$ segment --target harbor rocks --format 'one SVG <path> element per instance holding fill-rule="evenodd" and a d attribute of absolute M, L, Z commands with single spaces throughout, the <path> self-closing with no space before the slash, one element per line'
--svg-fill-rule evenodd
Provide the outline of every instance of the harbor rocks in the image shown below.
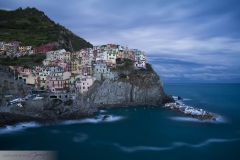
<path fill-rule="evenodd" d="M 206 111 L 202 109 L 197 108 L 186 105 L 182 103 L 174 102 L 170 102 L 172 103 L 167 103 L 163 106 L 166 108 L 168 108 L 175 111 L 182 113 L 187 116 L 188 116 L 201 120 L 211 120 L 216 121 L 217 117 L 218 116 L 214 114 Z"/>
<path fill-rule="evenodd" d="M 86 102 L 83 102 L 81 106 L 69 105 L 64 105 L 64 103 L 58 100 L 50 100 L 44 99 L 46 100 L 36 100 L 38 101 L 29 100 L 22 103 L 22 107 L 17 106 L 16 104 L 5 106 L 0 107 L 0 126 L 3 126 L 4 124 L 8 124 L 25 121 L 31 121 L 50 122 L 54 122 L 59 120 L 72 119 L 78 119 L 80 118 L 94 116 L 97 111 L 96 107 L 86 104 Z"/>

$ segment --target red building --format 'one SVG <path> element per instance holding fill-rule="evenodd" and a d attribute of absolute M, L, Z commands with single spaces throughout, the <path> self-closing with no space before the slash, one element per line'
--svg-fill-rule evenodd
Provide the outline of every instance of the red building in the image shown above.
<path fill-rule="evenodd" d="M 36 47 L 32 50 L 34 50 L 34 53 L 44 53 L 54 50 L 56 50 L 58 47 L 59 46 L 58 43 L 54 42 L 56 43 L 50 43 L 46 44 Z"/>

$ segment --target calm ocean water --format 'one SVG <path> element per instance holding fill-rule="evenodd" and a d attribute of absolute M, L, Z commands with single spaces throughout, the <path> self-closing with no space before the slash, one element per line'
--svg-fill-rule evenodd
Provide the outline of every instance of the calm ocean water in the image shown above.
<path fill-rule="evenodd" d="M 9 127 L 4 129 L 0 129 L 0 150 L 53 150 L 58 152 L 58 156 L 60 160 L 73 159 L 112 159 L 116 160 L 135 159 L 142 160 L 171 159 L 199 160 L 206 159 L 216 159 L 220 160 L 231 159 L 231 160 L 240 159 L 240 107 L 239 103 L 240 99 L 240 84 L 170 84 L 165 86 L 165 90 L 172 95 L 178 95 L 184 98 L 184 103 L 190 105 L 202 108 L 218 114 L 222 116 L 222 120 L 216 123 L 202 122 L 187 118 L 179 114 L 159 107 L 155 108 L 139 107 L 114 109 L 102 111 L 99 116 L 95 118 L 76 121 L 67 121 L 57 125 L 42 126 L 35 123 L 28 123 Z M 103 122 L 101 116 L 104 115 L 111 115 L 109 119 Z"/>

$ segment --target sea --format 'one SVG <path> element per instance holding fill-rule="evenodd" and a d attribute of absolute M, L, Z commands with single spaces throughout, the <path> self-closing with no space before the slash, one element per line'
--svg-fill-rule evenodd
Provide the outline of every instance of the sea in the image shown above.
<path fill-rule="evenodd" d="M 105 109 L 100 111 L 96 117 L 79 120 L 70 121 L 63 121 L 56 124 L 40 124 L 35 122 L 21 123 L 11 126 L 0 128 L 0 150 L 33 150 L 56 151 L 59 160 L 143 160 L 174 160 L 178 159 L 191 160 L 216 160 L 240 160 L 240 154 L 240 84 L 165 84 L 164 87 L 166 92 L 171 95 L 182 97 L 185 104 L 207 110 L 216 114 L 220 117 L 217 121 L 202 121 L 187 117 L 179 113 L 160 107 L 137 106 L 128 108 Z"/>

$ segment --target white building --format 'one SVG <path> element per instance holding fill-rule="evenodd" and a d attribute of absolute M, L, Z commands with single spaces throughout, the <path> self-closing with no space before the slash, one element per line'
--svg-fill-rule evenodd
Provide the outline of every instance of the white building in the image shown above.
<path fill-rule="evenodd" d="M 99 52 L 97 55 L 96 60 L 97 64 L 99 62 L 106 62 L 108 58 L 108 56 L 107 51 L 103 51 L 105 52 Z"/>
<path fill-rule="evenodd" d="M 71 57 L 71 53 L 70 52 L 66 52 L 66 50 L 64 49 L 60 49 L 62 50 L 51 51 L 47 52 L 46 57 L 46 59 L 50 61 L 63 60 L 69 61 Z"/>
<path fill-rule="evenodd" d="M 144 52 L 137 50 L 133 50 L 135 55 L 134 67 L 135 66 L 137 68 L 144 68 L 145 70 L 146 66 L 146 58 L 144 54 Z"/>

